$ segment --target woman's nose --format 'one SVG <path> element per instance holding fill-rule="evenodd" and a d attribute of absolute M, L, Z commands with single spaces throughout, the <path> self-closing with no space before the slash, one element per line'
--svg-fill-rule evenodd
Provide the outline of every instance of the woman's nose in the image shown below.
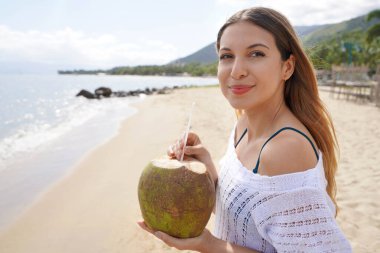
<path fill-rule="evenodd" d="M 247 76 L 248 75 L 248 71 L 247 68 L 246 63 L 242 60 L 235 58 L 235 59 L 234 63 L 232 67 L 231 74 L 230 74 L 232 78 L 238 80 Z"/>

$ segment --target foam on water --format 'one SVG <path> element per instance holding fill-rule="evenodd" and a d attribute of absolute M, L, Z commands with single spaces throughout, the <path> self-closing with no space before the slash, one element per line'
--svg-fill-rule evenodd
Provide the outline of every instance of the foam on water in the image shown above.
<path fill-rule="evenodd" d="M 99 100 L 89 100 L 82 98 L 77 98 L 76 101 L 71 101 L 72 103 L 65 106 L 60 109 L 54 109 L 55 116 L 47 119 L 36 118 L 30 113 L 25 114 L 19 121 L 24 121 L 25 123 L 10 135 L 1 140 L 0 141 L 0 170 L 11 166 L 13 159 L 19 157 L 24 153 L 31 152 L 56 139 L 73 129 L 81 126 L 91 119 L 104 117 L 107 121 L 107 117 L 106 113 L 110 113 L 110 111 L 131 110 L 128 106 L 131 100 L 127 98 L 119 98 Z"/>

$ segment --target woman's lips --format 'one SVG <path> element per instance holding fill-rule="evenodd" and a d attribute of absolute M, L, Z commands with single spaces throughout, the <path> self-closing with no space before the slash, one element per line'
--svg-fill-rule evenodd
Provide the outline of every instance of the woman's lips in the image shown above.
<path fill-rule="evenodd" d="M 254 86 L 248 85 L 233 85 L 235 86 L 231 86 L 230 88 L 233 94 L 237 95 L 241 95 L 245 93 L 246 93 L 251 90 Z"/>

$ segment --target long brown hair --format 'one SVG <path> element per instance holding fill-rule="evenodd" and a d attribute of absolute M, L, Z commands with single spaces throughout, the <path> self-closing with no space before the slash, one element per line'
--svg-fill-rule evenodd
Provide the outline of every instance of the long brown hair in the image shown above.
<path fill-rule="evenodd" d="M 287 60 L 291 54 L 297 59 L 293 75 L 285 82 L 284 96 L 286 104 L 297 118 L 303 123 L 315 140 L 316 144 L 323 154 L 323 162 L 327 184 L 326 190 L 338 210 L 336 200 L 336 187 L 335 176 L 337 168 L 337 158 L 339 149 L 332 120 L 328 112 L 320 99 L 318 89 L 317 82 L 313 66 L 302 48 L 301 43 L 287 18 L 278 12 L 272 9 L 261 7 L 255 7 L 240 11 L 230 17 L 220 29 L 218 33 L 216 47 L 219 52 L 221 38 L 225 29 L 232 24 L 243 21 L 252 23 L 266 30 L 272 34 L 275 40 L 276 45 L 280 52 L 282 60 Z M 237 117 L 243 112 L 237 111 Z"/>

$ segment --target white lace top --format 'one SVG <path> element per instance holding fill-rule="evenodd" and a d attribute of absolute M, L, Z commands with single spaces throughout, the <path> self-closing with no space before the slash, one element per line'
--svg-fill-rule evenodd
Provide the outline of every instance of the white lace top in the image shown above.
<path fill-rule="evenodd" d="M 325 189 L 327 184 L 324 174 L 322 155 L 320 151 L 317 165 L 313 168 L 306 171 L 269 177 L 256 174 L 244 167 L 237 157 L 234 146 L 234 129 L 231 134 L 227 151 L 221 160 L 216 195 L 215 226 L 214 235 L 223 240 L 262 252 L 352 252 L 350 245 L 339 228 L 334 217 L 335 213 L 335 208 Z"/>

